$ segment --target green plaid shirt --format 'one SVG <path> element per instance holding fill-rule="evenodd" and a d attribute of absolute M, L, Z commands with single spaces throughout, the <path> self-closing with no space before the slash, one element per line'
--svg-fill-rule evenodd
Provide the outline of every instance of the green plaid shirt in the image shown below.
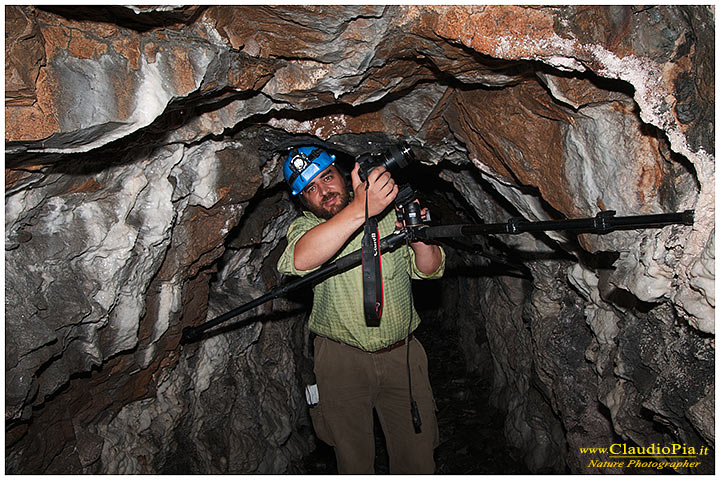
<path fill-rule="evenodd" d="M 412 301 L 411 278 L 418 279 L 438 278 L 443 275 L 445 263 L 445 253 L 441 247 L 442 261 L 437 271 L 430 275 L 425 275 L 416 268 L 414 250 L 403 245 L 391 252 L 382 254 L 382 270 L 384 303 L 379 327 L 367 327 L 364 319 L 361 265 L 334 276 L 314 285 L 314 302 L 309 321 L 310 330 L 319 335 L 368 351 L 375 351 L 389 346 L 406 337 L 412 308 L 412 323 L 410 331 L 414 331 L 420 320 Z M 294 266 L 294 246 L 308 230 L 325 221 L 306 211 L 290 225 L 287 235 L 288 244 L 278 262 L 277 268 L 282 274 L 303 276 L 313 271 L 299 271 Z M 395 230 L 395 212 L 391 209 L 379 222 L 380 237 L 384 238 Z M 361 228 L 330 262 L 359 249 L 363 233 Z"/>

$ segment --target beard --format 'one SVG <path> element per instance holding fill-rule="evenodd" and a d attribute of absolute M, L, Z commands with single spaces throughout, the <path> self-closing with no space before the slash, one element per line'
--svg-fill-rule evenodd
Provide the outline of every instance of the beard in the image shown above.
<path fill-rule="evenodd" d="M 340 192 L 333 192 L 323 197 L 322 198 L 318 207 L 307 202 L 306 205 L 309 210 L 318 217 L 327 220 L 331 218 L 348 205 L 350 200 L 349 194 L 347 190 Z M 323 207 L 322 204 L 336 197 L 340 200 L 328 208 Z"/>

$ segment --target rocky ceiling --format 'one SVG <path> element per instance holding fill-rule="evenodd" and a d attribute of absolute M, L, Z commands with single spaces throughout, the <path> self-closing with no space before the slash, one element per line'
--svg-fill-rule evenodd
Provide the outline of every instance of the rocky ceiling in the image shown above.
<path fill-rule="evenodd" d="M 527 265 L 532 277 L 467 274 L 479 267 L 472 254 L 449 252 L 449 276 L 438 286 L 442 298 L 433 315 L 461 329 L 460 344 L 470 369 L 491 370 L 494 401 L 506 411 L 505 436 L 533 472 L 618 472 L 618 468 L 588 465 L 578 448 L 615 443 L 714 446 L 714 13 L 712 6 L 286 6 L 100 7 L 6 6 L 6 205 L 5 209 L 6 473 L 283 473 L 313 447 L 300 386 L 310 367 L 302 297 L 274 300 L 201 342 L 180 346 L 180 332 L 256 297 L 282 281 L 273 268 L 288 224 L 298 213 L 282 187 L 278 148 L 291 140 L 322 140 L 350 157 L 408 141 L 423 164 L 414 175 L 445 221 L 503 221 L 515 214 L 534 220 L 592 216 L 607 208 L 625 216 L 695 209 L 695 225 L 578 236 L 565 233 L 504 238 L 494 248 Z"/>

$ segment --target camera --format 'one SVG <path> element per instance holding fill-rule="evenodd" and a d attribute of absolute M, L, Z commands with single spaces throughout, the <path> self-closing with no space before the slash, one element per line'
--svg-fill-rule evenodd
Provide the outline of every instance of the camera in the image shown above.
<path fill-rule="evenodd" d="M 403 142 L 399 145 L 392 145 L 386 151 L 373 154 L 364 154 L 359 156 L 356 160 L 359 165 L 359 176 L 362 181 L 366 181 L 370 172 L 375 168 L 379 166 L 384 166 L 393 176 L 411 163 L 415 161 L 415 156 L 409 144 Z"/>
<path fill-rule="evenodd" d="M 401 170 L 417 160 L 408 142 L 403 142 L 398 145 L 392 145 L 386 151 L 372 154 L 364 154 L 355 159 L 359 165 L 359 176 L 362 181 L 366 181 L 369 174 L 375 167 L 384 166 L 394 178 Z M 398 220 L 406 226 L 411 227 L 422 225 L 424 221 L 430 221 L 429 211 L 423 220 L 417 199 L 417 195 L 410 185 L 406 184 L 399 185 L 399 192 L 395 199 L 396 212 Z"/>

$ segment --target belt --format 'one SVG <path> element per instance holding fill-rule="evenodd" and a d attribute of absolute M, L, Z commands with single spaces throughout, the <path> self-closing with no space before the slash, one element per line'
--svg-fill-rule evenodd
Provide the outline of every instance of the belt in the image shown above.
<path fill-rule="evenodd" d="M 365 353 L 377 354 L 382 353 L 386 353 L 402 346 L 406 344 L 406 341 L 413 341 L 414 335 L 412 332 L 405 340 L 405 338 L 395 343 L 381 349 L 372 352 L 368 352 L 358 348 L 330 338 L 321 336 L 324 339 L 350 347 Z"/>
<path fill-rule="evenodd" d="M 406 344 L 406 339 L 401 339 L 401 340 L 393 344 L 379 350 L 370 353 L 378 354 L 379 353 L 385 353 L 393 350 L 402 346 Z M 411 333 L 407 338 L 408 341 L 411 341 L 413 338 L 415 336 Z"/>

